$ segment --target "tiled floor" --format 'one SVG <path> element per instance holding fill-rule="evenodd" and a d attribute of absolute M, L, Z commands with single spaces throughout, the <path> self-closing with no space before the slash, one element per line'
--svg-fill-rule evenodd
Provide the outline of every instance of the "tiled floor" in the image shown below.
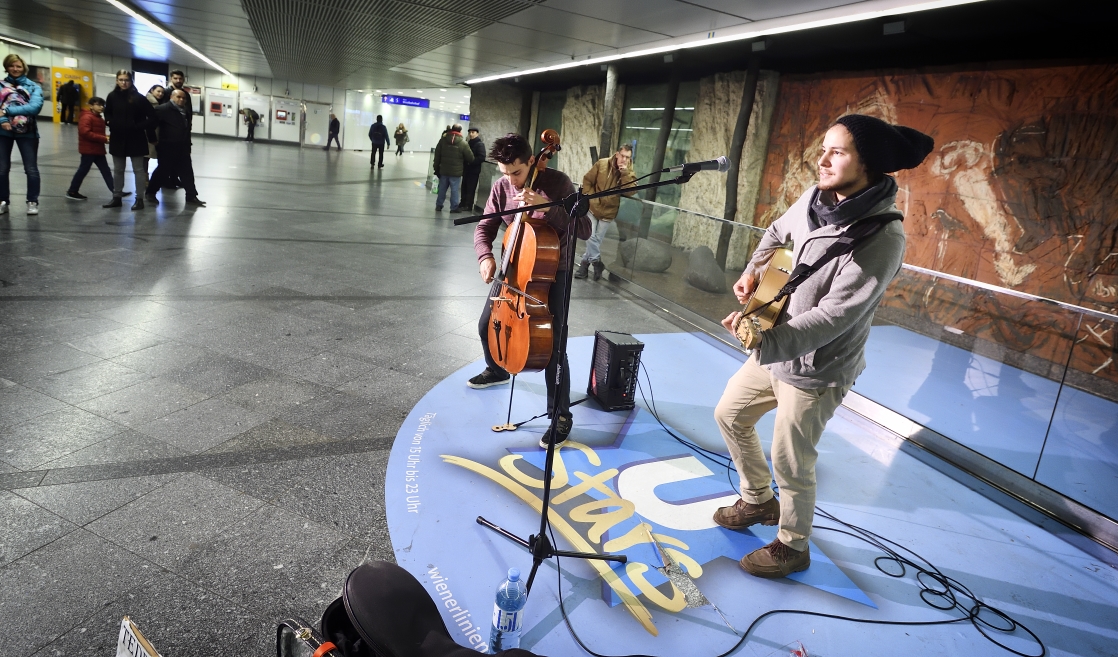
<path fill-rule="evenodd" d="M 89 176 L 82 189 L 90 201 L 72 202 L 62 197 L 78 161 L 75 127 L 44 124 L 39 163 L 44 180 L 39 217 L 23 214 L 24 178 L 17 158 L 12 174 L 14 212 L 0 218 L 0 591 L 1 655 L 112 655 L 121 615 L 130 614 L 168 656 L 213 655 L 233 645 L 245 655 L 273 655 L 274 622 L 291 613 L 315 620 L 352 568 L 365 559 L 392 559 L 383 501 L 388 450 L 404 416 L 435 383 L 480 356 L 475 326 L 487 289 L 478 278 L 470 227 L 455 228 L 422 186 L 427 156 L 390 157 L 384 170 L 369 171 L 367 156 L 214 138 L 196 140 L 194 161 L 205 209 L 185 210 L 183 191 L 171 192 L 159 207 L 138 212 L 100 207 L 106 195 L 98 176 Z M 580 282 L 574 292 L 573 335 L 585 335 L 601 327 L 643 333 L 680 330 L 658 311 L 597 283 Z"/>

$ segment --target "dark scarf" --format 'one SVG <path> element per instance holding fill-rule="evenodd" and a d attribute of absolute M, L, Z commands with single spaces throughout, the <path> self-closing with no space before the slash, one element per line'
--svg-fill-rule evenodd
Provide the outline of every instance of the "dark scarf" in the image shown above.
<path fill-rule="evenodd" d="M 865 216 L 875 207 L 885 200 L 895 198 L 898 188 L 893 176 L 885 175 L 878 183 L 862 190 L 834 205 L 834 196 L 832 192 L 821 192 L 817 187 L 813 193 L 809 206 L 808 216 L 813 231 L 825 225 L 845 226 Z"/>

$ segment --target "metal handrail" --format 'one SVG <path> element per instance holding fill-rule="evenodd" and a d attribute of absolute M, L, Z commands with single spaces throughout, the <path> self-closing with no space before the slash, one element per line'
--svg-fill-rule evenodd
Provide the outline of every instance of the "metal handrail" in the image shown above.
<path fill-rule="evenodd" d="M 914 265 L 903 263 L 902 268 L 969 286 L 1032 301 L 1053 305 L 1065 310 L 1082 314 L 1108 321 L 1118 322 L 1118 315 L 1019 291 Z M 631 197 L 629 199 L 653 206 L 665 208 L 694 215 L 736 227 L 741 227 L 764 233 L 766 229 L 682 208 L 644 199 Z"/>
<path fill-rule="evenodd" d="M 1100 319 L 1118 322 L 1118 315 L 1092 309 L 1044 297 L 1002 287 L 917 266 L 904 263 L 902 267 L 909 270 L 915 271 L 938 278 L 942 278 L 966 285 L 1004 294 L 1022 299 L 1054 305 L 1063 309 L 1088 315 Z"/>

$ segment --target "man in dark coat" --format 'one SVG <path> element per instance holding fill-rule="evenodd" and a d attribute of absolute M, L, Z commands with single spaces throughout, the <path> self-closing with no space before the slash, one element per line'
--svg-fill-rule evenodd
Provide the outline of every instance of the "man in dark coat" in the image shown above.
<path fill-rule="evenodd" d="M 383 122 L 382 116 L 378 114 L 376 122 L 370 128 L 369 135 L 372 145 L 371 167 L 376 165 L 378 152 L 380 160 L 379 167 L 383 169 L 383 155 L 385 146 L 388 142 L 389 138 L 389 134 L 387 129 Z"/>
<path fill-rule="evenodd" d="M 58 101 L 60 105 L 60 123 L 74 123 L 79 110 L 81 93 L 80 88 L 72 79 L 59 87 L 58 94 Z"/>
<path fill-rule="evenodd" d="M 328 138 L 327 143 L 323 150 L 328 150 L 332 141 L 337 144 L 337 149 L 340 153 L 341 147 L 339 138 L 340 130 L 340 123 L 335 114 L 331 113 L 329 117 Z"/>
<path fill-rule="evenodd" d="M 450 191 L 451 213 L 461 212 L 459 200 L 460 186 L 466 166 L 473 162 L 475 158 L 474 153 L 461 134 L 461 126 L 455 124 L 441 139 L 435 149 L 433 165 L 435 173 L 439 178 L 438 193 L 436 199 L 436 211 L 442 211 L 448 188 Z"/>
<path fill-rule="evenodd" d="M 460 209 L 467 212 L 472 212 L 475 204 L 475 196 L 482 165 L 485 159 L 485 146 L 479 135 L 479 129 L 471 127 L 468 131 L 468 144 L 474 156 L 474 161 L 465 166 L 463 176 Z"/>
<path fill-rule="evenodd" d="M 155 194 L 160 188 L 164 178 L 178 177 L 187 195 L 186 204 L 205 208 L 205 203 L 198 199 L 190 153 L 191 147 L 190 123 L 187 116 L 186 93 L 181 90 L 172 90 L 170 103 L 159 105 L 155 110 L 158 133 L 156 144 L 160 165 L 153 177 L 149 190 L 148 200 L 155 202 Z"/>

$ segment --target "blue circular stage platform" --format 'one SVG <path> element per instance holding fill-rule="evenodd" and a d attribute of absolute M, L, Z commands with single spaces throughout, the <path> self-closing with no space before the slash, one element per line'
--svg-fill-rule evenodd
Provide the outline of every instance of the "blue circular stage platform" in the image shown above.
<path fill-rule="evenodd" d="M 834 603 L 848 614 L 875 604 L 813 544 L 811 568 L 785 580 L 758 580 L 739 570 L 737 558 L 775 538 L 775 526 L 734 533 L 713 524 L 712 511 L 734 501 L 737 475 L 691 451 L 670 436 L 639 400 L 634 411 L 605 412 L 591 400 L 574 408 L 575 431 L 557 455 L 550 511 L 557 549 L 627 555 L 628 564 L 562 559 L 560 576 L 553 561 L 541 567 L 528 602 L 521 647 L 548 656 L 583 654 L 563 622 L 559 604 L 560 589 L 575 630 L 593 650 L 609 654 L 719 654 L 732 646 L 756 616 L 773 608 L 817 608 Z M 542 418 L 513 432 L 495 433 L 490 427 L 506 422 L 509 386 L 472 391 L 465 382 L 482 367 L 475 363 L 440 382 L 415 406 L 394 440 L 386 479 L 387 519 L 397 562 L 417 577 L 439 605 L 448 628 L 458 643 L 485 652 L 495 589 L 511 566 L 527 574 L 532 560 L 526 549 L 476 523 L 478 515 L 524 538 L 538 531 L 545 451 L 537 445 L 548 423 Z M 645 344 L 641 365 L 652 386 L 660 419 L 680 436 L 725 453 L 711 413 L 726 381 L 740 365 L 742 356 L 702 334 L 636 335 Z M 542 372 L 518 376 L 512 412 L 513 423 L 543 412 L 546 400 Z M 588 381 L 592 337 L 571 339 L 572 398 L 580 399 Z M 669 558 L 692 579 L 696 587 L 678 586 L 663 573 Z M 763 437 L 771 435 L 771 414 L 758 427 Z"/>

